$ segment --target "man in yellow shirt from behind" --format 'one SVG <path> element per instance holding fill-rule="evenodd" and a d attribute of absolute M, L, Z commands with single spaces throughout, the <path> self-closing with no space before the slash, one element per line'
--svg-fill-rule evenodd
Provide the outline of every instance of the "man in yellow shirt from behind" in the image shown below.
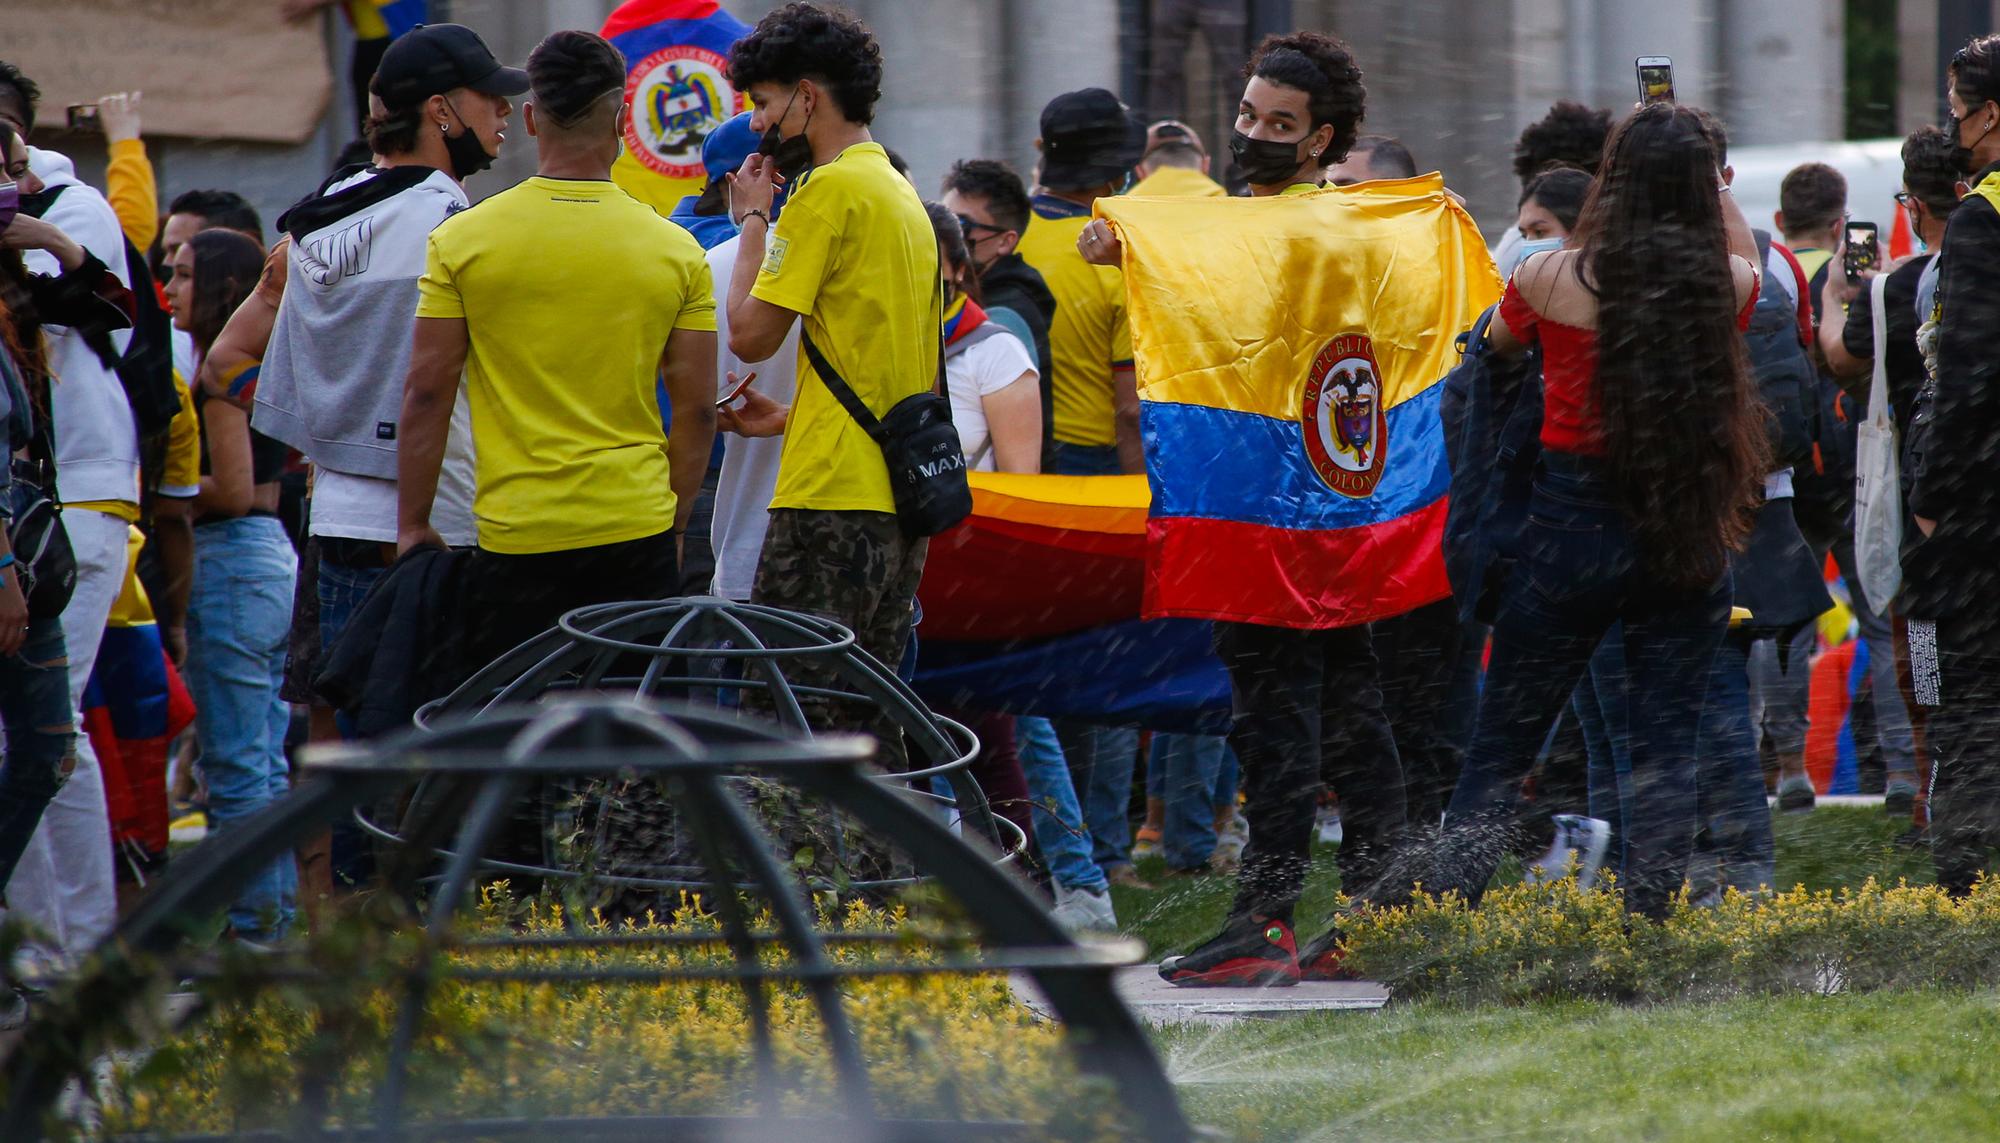
<path fill-rule="evenodd" d="M 399 549 L 444 545 L 429 520 L 461 369 L 467 381 L 475 459 L 477 549 L 466 574 L 467 663 L 477 666 L 551 627 L 566 611 L 595 603 L 669 597 L 678 583 L 679 538 L 705 471 L 714 431 L 715 318 L 712 279 L 698 242 L 610 181 L 625 115 L 625 59 L 609 42 L 591 33 L 562 30 L 541 41 L 526 63 L 531 92 L 523 120 L 539 151 L 538 174 L 445 220 L 430 233 L 398 447 Z M 672 410 L 671 432 L 663 432 L 655 375 L 663 374 Z"/>

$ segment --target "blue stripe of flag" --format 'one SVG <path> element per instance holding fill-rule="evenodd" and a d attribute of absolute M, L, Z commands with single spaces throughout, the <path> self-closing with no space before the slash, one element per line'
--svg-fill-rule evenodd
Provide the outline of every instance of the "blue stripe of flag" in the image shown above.
<path fill-rule="evenodd" d="M 1390 521 L 1424 508 L 1445 494 L 1450 483 L 1439 410 L 1442 385 L 1437 385 L 1387 411 L 1388 450 L 1381 482 L 1370 497 L 1354 500 L 1331 490 L 1312 469 L 1298 421 L 1199 405 L 1143 401 L 1142 430 L 1153 492 L 1152 516 L 1220 519 L 1279 528 L 1321 530 L 1363 527 Z"/>

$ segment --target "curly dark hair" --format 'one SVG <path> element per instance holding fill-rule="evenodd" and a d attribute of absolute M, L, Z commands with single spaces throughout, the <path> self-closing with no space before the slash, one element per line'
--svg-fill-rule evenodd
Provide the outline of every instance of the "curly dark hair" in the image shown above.
<path fill-rule="evenodd" d="M 1003 161 L 988 159 L 955 161 L 942 182 L 941 193 L 954 191 L 962 195 L 984 199 L 996 224 L 1017 233 L 1026 233 L 1032 205 L 1024 181 Z"/>
<path fill-rule="evenodd" d="M 1554 104 L 1543 118 L 1522 131 L 1515 145 L 1513 167 L 1518 179 L 1524 186 L 1536 176 L 1552 166 L 1573 166 L 1594 175 L 1599 169 L 1606 141 L 1611 132 L 1612 118 L 1608 110 L 1591 108 L 1579 102 L 1564 100 Z"/>
<path fill-rule="evenodd" d="M 1340 39 L 1321 33 L 1304 31 L 1268 35 L 1256 48 L 1241 72 L 1245 79 L 1256 78 L 1307 92 L 1313 129 L 1328 123 L 1334 127 L 1333 141 L 1319 159 L 1328 166 L 1344 161 L 1356 140 L 1365 111 L 1365 92 L 1361 71 L 1351 51 Z"/>
<path fill-rule="evenodd" d="M 1936 126 L 1925 126 L 1908 136 L 1902 146 L 1903 181 L 1910 194 L 1923 203 L 1935 218 L 1947 218 L 1959 204 L 1954 185 L 1964 175 L 1956 141 Z"/>
<path fill-rule="evenodd" d="M 23 114 L 23 126 L 30 131 L 34 130 L 37 107 L 43 95 L 38 85 L 24 74 L 18 66 L 8 61 L 0 60 L 0 94 L 12 94 L 21 106 Z"/>
<path fill-rule="evenodd" d="M 795 2 L 769 13 L 732 49 L 729 64 L 730 81 L 739 91 L 761 82 L 788 84 L 810 78 L 828 88 L 847 120 L 861 125 L 870 123 L 881 94 L 882 54 L 871 32 L 858 18 L 841 11 Z"/>
<path fill-rule="evenodd" d="M 1597 299 L 1598 362 L 1593 385 L 1611 482 L 1649 570 L 1677 587 L 1712 584 L 1747 541 L 1770 460 L 1762 410 L 1736 319 L 1733 276 L 1716 182 L 1717 158 L 1712 141 L 1692 108 L 1657 102 L 1635 113 L 1614 131 L 1571 244 L 1579 251 L 1580 275 Z"/>

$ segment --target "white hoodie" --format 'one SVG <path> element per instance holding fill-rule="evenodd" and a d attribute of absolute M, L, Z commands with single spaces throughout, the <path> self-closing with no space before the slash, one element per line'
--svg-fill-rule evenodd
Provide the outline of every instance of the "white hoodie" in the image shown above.
<path fill-rule="evenodd" d="M 55 435 L 59 500 L 67 504 L 98 501 L 138 502 L 140 467 L 136 423 L 117 373 L 106 368 L 80 335 L 64 326 L 45 326 L 55 380 L 52 390 L 52 420 Z M 56 152 L 29 147 L 30 169 L 50 188 L 64 188 L 44 217 L 113 271 L 120 282 L 130 288 L 122 228 L 103 194 L 77 180 L 71 160 Z M 62 270 L 52 254 L 40 250 L 25 252 L 26 267 L 33 273 L 56 275 Z M 130 331 L 112 333 L 112 345 L 122 354 L 129 345 Z"/>

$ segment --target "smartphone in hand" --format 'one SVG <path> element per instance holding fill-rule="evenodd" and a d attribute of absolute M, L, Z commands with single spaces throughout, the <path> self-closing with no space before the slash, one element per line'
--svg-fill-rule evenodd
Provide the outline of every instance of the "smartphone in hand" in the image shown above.
<path fill-rule="evenodd" d="M 1843 266 L 1846 276 L 1851 280 L 1858 279 L 1861 274 L 1878 270 L 1881 264 L 1879 246 L 1879 228 L 1875 223 L 1850 221 L 1846 227 L 1843 249 Z"/>
<path fill-rule="evenodd" d="M 100 110 L 98 104 L 76 104 L 67 106 L 67 127 L 74 132 L 101 132 Z"/>
<path fill-rule="evenodd" d="M 1635 60 L 1641 103 L 1648 104 L 1659 102 L 1674 102 L 1676 98 L 1674 87 L 1672 59 L 1665 56 L 1642 56 Z"/>

